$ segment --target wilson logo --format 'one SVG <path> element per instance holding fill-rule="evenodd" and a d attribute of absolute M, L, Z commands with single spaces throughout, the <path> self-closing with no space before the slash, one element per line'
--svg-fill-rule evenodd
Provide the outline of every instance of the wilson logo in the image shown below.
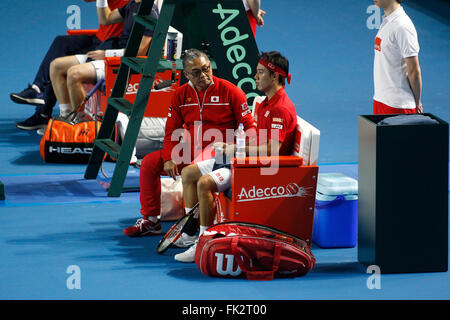
<path fill-rule="evenodd" d="M 238 194 L 238 198 L 237 202 L 260 200 L 270 199 L 277 198 L 302 197 L 306 196 L 307 192 L 305 188 L 301 187 L 296 183 L 290 183 L 285 186 L 276 186 L 261 188 L 257 188 L 254 186 L 247 190 L 245 187 L 242 188 L 240 193 Z"/>
<path fill-rule="evenodd" d="M 239 276 L 242 272 L 242 270 L 237 265 L 235 270 L 233 270 L 234 264 L 234 255 L 230 254 L 215 253 L 215 255 L 217 259 L 216 265 L 216 269 L 217 273 L 223 276 L 229 275 L 232 276 Z M 224 256 L 227 261 L 226 266 L 224 269 Z"/>

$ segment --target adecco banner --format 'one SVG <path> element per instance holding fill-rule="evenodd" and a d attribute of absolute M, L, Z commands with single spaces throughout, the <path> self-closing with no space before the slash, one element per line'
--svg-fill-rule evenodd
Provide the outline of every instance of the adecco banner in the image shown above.
<path fill-rule="evenodd" d="M 250 103 L 252 102 L 254 97 L 263 94 L 256 87 L 254 77 L 258 60 L 258 49 L 248 19 L 242 0 L 224 0 L 220 1 L 208 0 L 199 0 L 195 1 L 176 1 L 178 14 L 174 18 L 173 24 L 180 24 L 181 32 L 183 32 L 183 39 L 186 31 L 186 42 L 183 40 L 184 45 L 183 50 L 187 49 L 186 45 L 202 49 L 202 43 L 208 43 L 208 51 L 216 63 L 218 69 L 214 71 L 215 75 L 228 80 L 236 85 L 244 91 Z M 184 19 L 184 24 L 179 23 L 178 19 Z"/>

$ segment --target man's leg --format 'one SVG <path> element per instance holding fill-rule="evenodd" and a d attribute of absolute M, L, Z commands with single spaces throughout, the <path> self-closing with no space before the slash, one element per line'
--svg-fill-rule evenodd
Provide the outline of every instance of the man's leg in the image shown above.
<path fill-rule="evenodd" d="M 197 192 L 197 183 L 202 176 L 202 173 L 199 168 L 197 164 L 193 164 L 186 167 L 181 172 L 183 188 L 183 194 L 185 206 L 187 208 L 193 208 L 198 201 Z"/>
<path fill-rule="evenodd" d="M 83 63 L 72 67 L 68 70 L 67 77 L 67 87 L 70 99 L 71 107 L 71 112 L 83 101 L 86 96 L 86 93 L 83 84 L 87 83 L 91 83 L 95 84 L 96 80 L 96 71 L 92 63 Z M 104 64 L 101 60 L 100 62 Z"/>
<path fill-rule="evenodd" d="M 219 191 L 222 192 L 229 188 L 231 183 L 231 171 L 227 168 L 221 168 L 203 175 L 203 176 L 197 180 L 197 195 L 199 203 L 200 213 L 200 228 L 199 237 L 203 234 L 206 229 L 213 225 L 216 213 L 216 203 L 214 197 L 214 193 Z M 197 240 L 188 250 L 182 253 L 175 255 L 175 260 L 182 262 L 194 262 L 197 243 Z M 200 168 L 204 167 L 201 164 Z"/>
<path fill-rule="evenodd" d="M 38 71 L 33 82 L 33 83 L 39 87 L 41 91 L 44 91 L 46 86 L 51 85 L 50 78 L 50 66 L 51 62 L 57 58 L 61 57 L 70 56 L 79 53 L 84 53 L 83 51 L 93 45 L 93 42 L 96 36 L 90 35 L 62 35 L 56 37 L 47 52 L 39 67 Z"/>
<path fill-rule="evenodd" d="M 201 229 L 206 229 L 213 224 L 216 212 L 216 203 L 214 197 L 214 193 L 218 191 L 217 185 L 213 178 L 209 175 L 203 175 L 199 180 L 197 184 L 197 193 L 199 201 L 200 217 L 200 225 Z M 203 233 L 204 230 L 199 231 Z"/>
<path fill-rule="evenodd" d="M 145 156 L 142 162 L 140 170 L 140 193 L 141 213 L 143 218 L 137 220 L 135 225 L 124 229 L 123 233 L 128 236 L 133 237 L 160 234 L 162 231 L 160 221 L 156 218 L 160 214 L 161 202 L 161 183 L 160 176 L 165 174 L 163 170 L 163 162 L 160 149 Z"/>
<path fill-rule="evenodd" d="M 44 134 L 41 132 L 45 131 L 46 125 L 47 127 L 48 122 L 52 116 L 53 108 L 56 102 L 56 98 L 53 92 L 53 89 L 51 85 L 46 86 L 44 94 L 45 98 L 45 104 L 36 107 L 35 112 L 32 116 L 23 121 L 16 123 L 16 127 L 23 130 L 34 130 L 38 129 L 38 134 Z"/>
<path fill-rule="evenodd" d="M 54 92 L 61 109 L 60 111 L 61 115 L 67 115 L 70 111 L 71 108 L 70 103 L 70 98 L 68 89 L 67 84 L 67 76 L 68 70 L 72 67 L 80 64 L 79 59 L 75 56 L 68 56 L 55 59 L 50 65 L 50 76 Z"/>
<path fill-rule="evenodd" d="M 197 190 L 197 184 L 199 180 L 202 176 L 202 173 L 199 168 L 197 164 L 192 164 L 182 169 L 181 173 L 183 188 L 183 194 L 185 210 L 185 214 L 188 214 L 194 207 L 198 203 Z M 199 216 L 196 212 L 194 218 L 185 226 L 182 234 L 174 244 L 175 246 L 184 248 L 185 247 L 189 247 L 194 244 L 198 237 L 199 221 Z"/>

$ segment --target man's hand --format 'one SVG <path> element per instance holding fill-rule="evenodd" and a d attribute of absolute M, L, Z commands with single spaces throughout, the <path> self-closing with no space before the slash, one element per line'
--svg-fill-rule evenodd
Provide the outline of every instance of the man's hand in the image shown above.
<path fill-rule="evenodd" d="M 167 175 L 171 177 L 175 180 L 177 179 L 175 178 L 179 175 L 178 168 L 174 161 L 170 160 L 169 160 L 164 163 L 163 171 L 164 170 L 167 174 Z"/>
<path fill-rule="evenodd" d="M 227 158 L 230 158 L 234 156 L 235 150 L 235 145 L 233 144 L 229 144 L 222 142 L 216 142 L 213 144 L 213 148 L 217 155 L 217 152 L 219 152 L 226 155 Z"/>
<path fill-rule="evenodd" d="M 417 105 L 416 108 L 416 113 L 423 113 L 423 107 L 422 103 L 419 103 L 418 107 Z"/>
<path fill-rule="evenodd" d="M 265 11 L 260 9 L 256 18 L 258 26 L 262 26 L 261 27 L 264 25 L 264 21 L 263 17 L 266 13 Z"/>
<path fill-rule="evenodd" d="M 105 57 L 105 50 L 97 50 L 93 51 L 89 51 L 87 54 L 87 57 L 93 60 L 103 60 Z"/>

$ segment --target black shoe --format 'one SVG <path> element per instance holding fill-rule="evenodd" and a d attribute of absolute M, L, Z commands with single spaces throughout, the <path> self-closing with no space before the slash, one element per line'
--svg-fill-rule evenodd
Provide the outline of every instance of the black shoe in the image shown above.
<path fill-rule="evenodd" d="M 23 130 L 34 130 L 46 127 L 50 119 L 50 117 L 45 117 L 43 116 L 39 113 L 34 113 L 31 117 L 23 121 L 16 124 L 16 127 Z"/>
<path fill-rule="evenodd" d="M 12 101 L 21 104 L 29 104 L 37 106 L 43 105 L 45 104 L 44 95 L 43 93 L 39 93 L 30 85 L 20 93 L 12 93 L 11 92 L 10 97 Z"/>

